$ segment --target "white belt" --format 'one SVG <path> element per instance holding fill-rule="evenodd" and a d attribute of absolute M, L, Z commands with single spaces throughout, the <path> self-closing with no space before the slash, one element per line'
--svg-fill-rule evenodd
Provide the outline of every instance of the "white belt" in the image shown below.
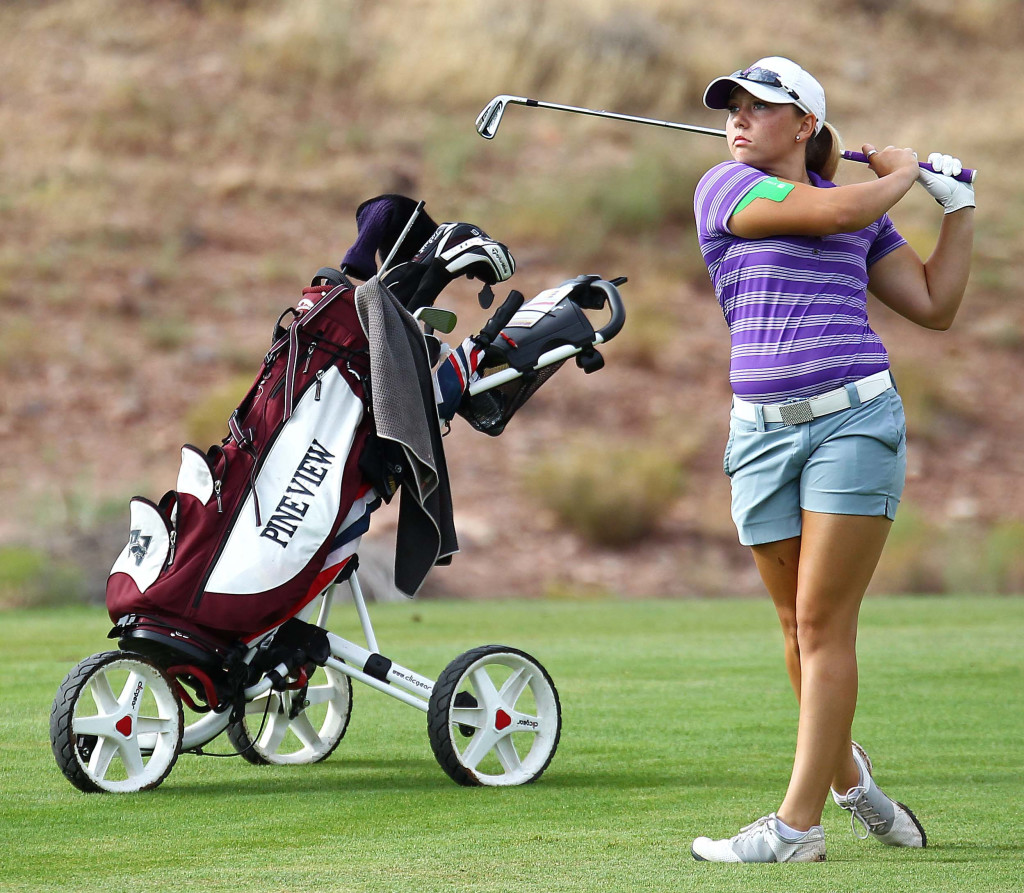
<path fill-rule="evenodd" d="M 804 400 L 773 404 L 761 404 L 764 423 L 782 422 L 788 425 L 798 425 L 854 406 L 847 385 Z M 881 395 L 894 386 L 888 369 L 855 381 L 852 386 L 856 389 L 860 403 L 865 403 Z M 757 421 L 756 405 L 733 396 L 733 410 L 742 420 Z"/>

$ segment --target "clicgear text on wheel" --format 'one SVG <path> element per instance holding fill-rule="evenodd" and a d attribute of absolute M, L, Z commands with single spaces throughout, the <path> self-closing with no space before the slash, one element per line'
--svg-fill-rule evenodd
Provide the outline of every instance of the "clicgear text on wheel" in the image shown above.
<path fill-rule="evenodd" d="M 58 766 L 73 785 L 84 792 L 135 792 L 155 788 L 170 772 L 180 751 L 183 729 L 182 703 L 161 668 L 144 657 L 119 651 L 95 654 L 80 663 L 68 673 L 57 692 L 50 715 L 51 746 Z"/>
<path fill-rule="evenodd" d="M 428 732 L 433 752 L 444 771 L 460 785 L 510 786 L 531 783 L 540 777 L 552 760 L 559 741 L 561 726 L 560 704 L 554 684 L 541 664 L 525 652 L 502 645 L 489 645 L 472 649 L 452 661 L 437 680 L 428 706 Z"/>

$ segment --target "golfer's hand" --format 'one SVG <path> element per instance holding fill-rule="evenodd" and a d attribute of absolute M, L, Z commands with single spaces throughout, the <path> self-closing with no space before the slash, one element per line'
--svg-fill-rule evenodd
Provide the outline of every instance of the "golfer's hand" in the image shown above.
<path fill-rule="evenodd" d="M 962 171 L 962 164 L 958 158 L 940 153 L 931 153 L 927 160 L 934 173 L 924 168 L 919 168 L 918 181 L 926 190 L 944 209 L 944 214 L 949 214 L 962 209 L 975 207 L 975 193 L 972 185 L 951 179 Z"/>
<path fill-rule="evenodd" d="M 880 177 L 887 176 L 901 170 L 906 171 L 908 176 L 916 177 L 917 165 L 917 155 L 910 149 L 888 146 L 878 151 L 872 144 L 864 144 L 862 151 L 868 158 L 868 163 L 871 169 Z"/>

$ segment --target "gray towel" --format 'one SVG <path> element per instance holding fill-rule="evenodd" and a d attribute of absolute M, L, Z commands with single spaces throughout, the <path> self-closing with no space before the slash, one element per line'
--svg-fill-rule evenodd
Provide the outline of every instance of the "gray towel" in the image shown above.
<path fill-rule="evenodd" d="M 395 569 L 395 586 L 407 595 L 414 595 L 433 565 L 449 559 L 458 549 L 452 516 L 451 500 L 432 380 L 423 334 L 417 322 L 386 287 L 375 277 L 356 289 L 354 305 L 369 343 L 371 409 L 378 437 L 398 444 L 405 458 L 400 476 L 402 484 Z"/>

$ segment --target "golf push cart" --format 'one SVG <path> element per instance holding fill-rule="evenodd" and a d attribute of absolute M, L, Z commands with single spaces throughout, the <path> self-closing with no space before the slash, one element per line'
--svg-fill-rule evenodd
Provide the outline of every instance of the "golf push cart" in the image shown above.
<path fill-rule="evenodd" d="M 359 304 L 415 291 L 419 297 L 397 312 L 424 346 L 455 325 L 454 315 L 434 307 L 422 284 L 456 254 L 488 285 L 509 277 L 515 263 L 492 275 L 481 274 L 501 247 L 472 227 L 462 244 L 484 259 L 473 268 L 445 239 L 413 257 L 402 249 L 422 202 L 401 233 L 374 242 L 382 256 L 391 249 L 380 270 L 351 250 L 339 270 L 321 269 L 289 325 L 279 325 L 254 388 L 231 417 L 229 437 L 206 453 L 186 445 L 176 488 L 157 504 L 136 496 L 131 505 L 131 537 L 111 571 L 107 600 L 118 648 L 89 656 L 70 671 L 58 689 L 50 716 L 51 745 L 58 767 L 75 787 L 86 792 L 136 792 L 154 788 L 168 776 L 180 753 L 197 754 L 224 732 L 234 751 L 253 764 L 291 765 L 321 762 L 333 753 L 346 733 L 352 709 L 352 679 L 426 713 L 429 743 L 441 767 L 457 784 L 503 786 L 534 782 L 554 757 L 561 730 L 560 701 L 554 684 L 541 662 L 517 648 L 492 644 L 473 648 L 453 659 L 435 680 L 386 657 L 377 640 L 358 573 L 358 540 L 401 467 L 392 459 L 389 477 L 368 483 L 354 453 L 383 431 L 373 329 Z M 617 335 L 626 317 L 618 288 L 624 281 L 581 275 L 526 301 L 514 291 L 470 345 L 475 359 L 461 368 L 471 382 L 457 410 L 476 430 L 499 435 L 514 413 L 570 357 L 589 373 L 604 363 L 595 348 Z M 278 586 L 282 556 L 297 545 L 301 526 L 318 511 L 310 494 L 332 488 L 333 514 L 304 559 L 317 565 L 296 574 L 302 588 Z M 335 602 L 348 590 L 363 641 L 352 641 L 327 628 Z M 200 551 L 215 534 L 192 535 L 210 518 L 225 528 L 214 555 L 192 562 L 189 550 Z M 389 286 L 389 264 L 397 258 L 428 271 L 410 286 L 396 274 Z M 284 399 L 282 420 L 261 447 L 259 425 L 277 399 Z M 309 426 L 309 450 L 278 455 L 294 427 Z M 283 467 L 288 497 L 268 496 L 278 467 Z M 393 201 L 376 206 L 377 224 L 401 207 Z M 451 262 L 433 289 L 453 279 L 459 263 Z M 606 324 L 596 329 L 590 314 L 609 311 Z M 396 582 L 406 559 L 399 536 Z M 189 583 L 192 564 L 205 567 Z M 271 592 L 281 603 L 267 609 Z M 355 288 L 349 276 L 368 280 Z M 486 286 L 480 304 L 491 299 Z"/>

